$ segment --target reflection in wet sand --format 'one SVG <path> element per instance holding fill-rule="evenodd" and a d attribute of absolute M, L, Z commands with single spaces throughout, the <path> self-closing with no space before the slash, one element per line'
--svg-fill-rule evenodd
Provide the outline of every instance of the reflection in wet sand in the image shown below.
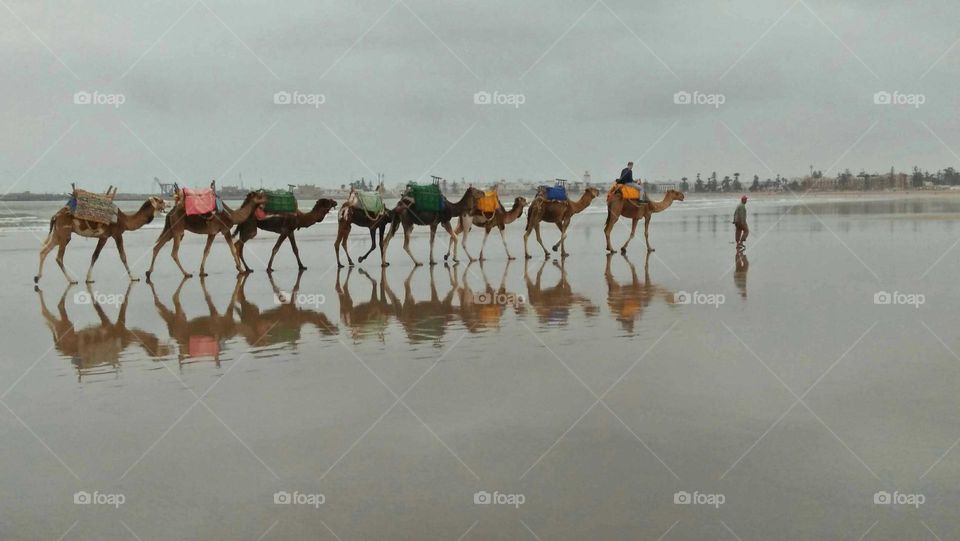
<path fill-rule="evenodd" d="M 436 345 L 440 344 L 450 323 L 455 319 L 458 309 L 452 304 L 458 290 L 457 274 L 447 265 L 443 265 L 449 280 L 449 289 L 444 296 L 440 297 L 435 277 L 435 266 L 429 266 L 430 288 L 430 296 L 428 300 L 417 301 L 414 296 L 411 281 L 414 275 L 420 267 L 413 267 L 404 282 L 404 297 L 398 313 L 399 322 L 407 335 L 409 343 L 432 342 Z"/>
<path fill-rule="evenodd" d="M 666 303 L 673 303 L 673 292 L 652 283 L 649 271 L 650 252 L 647 252 L 644 263 L 644 282 L 640 282 L 635 265 L 625 254 L 620 256 L 629 266 L 631 273 L 631 280 L 629 284 L 622 285 L 615 279 L 611 269 L 611 263 L 615 255 L 611 254 L 606 255 L 605 277 L 608 289 L 607 300 L 608 306 L 616 319 L 627 333 L 633 333 L 635 325 L 642 315 L 645 307 L 658 295 L 662 295 Z"/>
<path fill-rule="evenodd" d="M 747 274 L 749 267 L 749 262 L 746 254 L 742 252 L 738 252 L 735 257 L 735 261 L 734 282 L 739 291 L 742 298 L 747 299 Z"/>
<path fill-rule="evenodd" d="M 483 261 L 479 264 L 480 275 L 485 283 L 482 291 L 475 291 L 471 289 L 469 277 L 477 274 L 471 270 L 473 262 L 469 263 L 464 269 L 462 280 L 463 284 L 459 293 L 459 315 L 466 328 L 471 332 L 477 332 L 489 329 L 499 329 L 503 315 L 511 307 L 516 313 L 522 313 L 525 305 L 524 300 L 521 295 L 508 291 L 506 281 L 511 262 L 509 259 L 503 270 L 498 288 L 492 287 L 486 273 Z"/>
<path fill-rule="evenodd" d="M 352 338 L 356 342 L 372 336 L 377 337 L 382 343 L 391 316 L 396 316 L 397 309 L 399 302 L 388 284 L 386 276 L 386 267 L 381 267 L 379 287 L 376 280 L 360 267 L 359 272 L 370 282 L 370 296 L 368 301 L 357 304 L 354 301 L 349 288 L 349 283 L 354 267 L 349 267 L 345 279 L 341 284 L 341 271 L 338 267 L 336 281 L 336 291 L 339 301 L 341 322 L 348 327 Z"/>
<path fill-rule="evenodd" d="M 156 335 L 139 329 L 126 327 L 126 316 L 132 281 L 124 294 L 116 322 L 111 322 L 88 283 L 86 296 L 101 322 L 76 330 L 66 311 L 66 298 L 73 286 L 68 286 L 64 291 L 57 306 L 59 318 L 53 315 L 46 305 L 43 292 L 37 288 L 42 315 L 53 335 L 55 349 L 65 357 L 69 357 L 77 371 L 78 381 L 82 381 L 84 377 L 108 373 L 119 374 L 120 356 L 131 344 L 139 344 L 150 356 L 170 354 L 167 345 L 161 345 L 159 339 Z"/>
<path fill-rule="evenodd" d="M 568 281 L 568 276 L 563 264 L 554 260 L 552 264 L 560 270 L 561 275 L 556 285 L 546 288 L 542 288 L 542 276 L 548 260 L 543 260 L 533 282 L 530 278 L 528 272 L 528 263 L 524 263 L 524 278 L 528 293 L 527 300 L 537 315 L 539 322 L 544 325 L 552 325 L 567 326 L 572 306 L 580 306 L 586 317 L 592 317 L 598 314 L 599 309 L 590 299 L 582 295 L 574 293 Z"/>
<path fill-rule="evenodd" d="M 239 331 L 249 347 L 260 347 L 281 344 L 289 345 L 294 351 L 301 338 L 301 328 L 310 323 L 324 336 L 335 336 L 338 332 L 338 328 L 324 313 L 297 304 L 303 270 L 298 273 L 294 286 L 290 292 L 284 292 L 278 287 L 272 273 L 268 275 L 275 300 L 280 301 L 276 307 L 264 311 L 258 306 L 246 298 L 245 289 L 248 274 L 242 275 L 238 280 L 238 290 L 235 299 L 239 305 L 240 319 Z"/>

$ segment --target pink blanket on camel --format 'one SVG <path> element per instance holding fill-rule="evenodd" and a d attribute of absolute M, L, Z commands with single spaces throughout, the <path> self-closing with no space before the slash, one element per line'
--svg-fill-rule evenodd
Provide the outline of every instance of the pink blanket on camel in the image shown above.
<path fill-rule="evenodd" d="M 216 194 L 211 188 L 197 190 L 188 188 L 182 188 L 185 200 L 185 209 L 188 216 L 207 214 L 216 211 Z"/>

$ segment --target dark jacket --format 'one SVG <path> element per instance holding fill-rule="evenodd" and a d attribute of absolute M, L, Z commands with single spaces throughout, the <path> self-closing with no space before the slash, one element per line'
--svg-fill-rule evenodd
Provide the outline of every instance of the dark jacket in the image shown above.
<path fill-rule="evenodd" d="M 634 181 L 631 168 L 624 168 L 622 171 L 617 183 L 623 184 L 628 183 L 633 183 Z"/>

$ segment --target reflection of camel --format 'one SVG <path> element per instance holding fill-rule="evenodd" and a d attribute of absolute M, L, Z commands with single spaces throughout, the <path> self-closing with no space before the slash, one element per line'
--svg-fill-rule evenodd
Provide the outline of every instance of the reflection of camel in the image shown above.
<path fill-rule="evenodd" d="M 148 281 L 153 271 L 157 256 L 162 248 L 168 241 L 173 240 L 171 255 L 185 278 L 193 275 L 186 272 L 179 259 L 179 250 L 185 231 L 208 236 L 200 265 L 200 276 L 206 276 L 205 264 L 213 242 L 218 234 L 222 235 L 226 241 L 234 260 L 237 273 L 243 272 L 240 259 L 233 241 L 230 228 L 247 220 L 256 208 L 266 203 L 266 194 L 262 191 L 249 192 L 240 208 L 235 211 L 223 204 L 223 210 L 214 212 L 211 216 L 186 216 L 185 203 L 182 196 L 167 216 L 164 227 L 154 245 L 150 269 L 145 273 Z"/>
<path fill-rule="evenodd" d="M 88 288 L 86 299 L 91 303 L 100 321 L 99 325 L 91 325 L 79 330 L 75 329 L 67 313 L 65 305 L 67 295 L 71 288 L 67 287 L 64 291 L 57 306 L 59 314 L 59 319 L 50 312 L 45 303 L 42 290 L 38 289 L 41 312 L 53 336 L 54 346 L 59 353 L 66 357 L 70 357 L 77 370 L 79 382 L 85 376 L 107 373 L 118 373 L 120 364 L 120 355 L 132 344 L 139 344 L 149 355 L 157 357 L 169 354 L 168 346 L 162 346 L 156 336 L 145 331 L 126 327 L 126 315 L 130 290 L 129 284 L 122 300 L 116 322 L 111 322 L 98 302 L 97 296 Z"/>
<path fill-rule="evenodd" d="M 63 256 L 67 245 L 74 234 L 84 237 L 97 238 L 98 242 L 91 259 L 91 263 L 86 276 L 86 283 L 93 283 L 92 274 L 93 267 L 107 241 L 112 237 L 116 245 L 122 262 L 127 271 L 129 280 L 134 281 L 139 280 L 130 271 L 127 261 L 122 236 L 125 232 L 137 230 L 152 221 L 156 215 L 164 210 L 165 203 L 160 197 L 149 197 L 136 213 L 129 215 L 117 209 L 117 222 L 110 224 L 103 224 L 87 220 L 75 218 L 68 207 L 63 207 L 51 218 L 49 234 L 41 249 L 38 273 L 34 278 L 34 282 L 38 283 L 41 277 L 45 258 L 54 247 L 59 247 L 56 260 L 69 283 L 76 283 L 75 279 L 69 276 L 63 264 Z"/>
<path fill-rule="evenodd" d="M 749 267 L 749 262 L 745 253 L 741 251 L 735 255 L 735 265 L 734 280 L 735 284 L 739 290 L 742 298 L 747 298 L 747 274 Z"/>
<path fill-rule="evenodd" d="M 175 306 L 173 312 L 160 301 L 153 284 L 149 282 L 153 294 L 155 307 L 167 326 L 169 336 L 178 343 L 178 359 L 181 366 L 195 361 L 185 360 L 212 357 L 217 367 L 220 367 L 220 354 L 223 342 L 238 333 L 237 324 L 234 320 L 235 303 L 241 286 L 241 280 L 237 281 L 229 303 L 223 315 L 219 313 L 207 290 L 205 280 L 201 279 L 200 284 L 210 315 L 188 319 L 180 300 L 181 291 L 188 278 L 184 277 L 171 298 Z"/>
<path fill-rule="evenodd" d="M 341 271 L 337 272 L 336 290 L 339 302 L 341 322 L 350 328 L 351 337 L 356 341 L 369 336 L 375 336 L 384 342 L 384 336 L 391 316 L 396 316 L 399 309 L 399 301 L 390 288 L 386 278 L 386 269 L 381 267 L 379 285 L 363 268 L 358 271 L 370 281 L 370 298 L 365 302 L 355 304 L 349 289 L 349 281 L 353 271 L 352 266 L 347 272 L 345 281 L 341 285 Z"/>
<path fill-rule="evenodd" d="M 573 292 L 567 280 L 567 274 L 563 264 L 554 261 L 554 265 L 560 270 L 561 276 L 557 284 L 553 287 L 545 288 L 541 286 L 543 272 L 546 265 L 546 260 L 541 263 L 535 282 L 530 280 L 527 270 L 527 264 L 524 265 L 524 277 L 527 287 L 528 295 L 526 300 L 537 314 L 539 321 L 543 324 L 553 324 L 558 323 L 564 325 L 568 322 L 571 307 L 575 305 L 580 306 L 587 317 L 591 317 L 597 314 L 599 310 L 588 298 Z"/>
<path fill-rule="evenodd" d="M 514 222 L 522 215 L 523 209 L 528 201 L 522 197 L 517 197 L 512 208 L 508 211 L 499 205 L 492 215 L 484 213 L 478 209 L 474 209 L 470 216 L 460 220 L 455 231 L 459 235 L 462 231 L 463 237 L 462 243 L 464 251 L 470 261 L 474 260 L 467 250 L 467 237 L 472 226 L 482 227 L 485 231 L 478 260 L 484 261 L 483 253 L 487 239 L 491 230 L 497 228 L 501 238 L 508 260 L 516 259 L 510 253 L 505 240 L 504 232 L 505 226 Z M 450 245 L 455 244 L 451 236 Z M 448 244 L 448 251 L 446 259 L 450 252 L 450 247 Z M 454 260 L 456 260 L 456 253 L 454 253 Z"/>
<path fill-rule="evenodd" d="M 649 242 L 649 227 L 652 215 L 665 210 L 671 206 L 673 201 L 684 201 L 684 194 L 673 189 L 667 191 L 661 201 L 640 202 L 633 200 L 624 200 L 621 191 L 617 191 L 608 203 L 608 212 L 604 231 L 606 239 L 606 248 L 609 254 L 614 252 L 610 242 L 610 234 L 618 219 L 622 216 L 632 220 L 630 235 L 621 248 L 621 253 L 626 253 L 627 246 L 634 236 L 638 222 L 641 218 L 644 219 L 644 236 L 648 252 L 654 251 Z"/>
<path fill-rule="evenodd" d="M 306 308 L 297 304 L 300 294 L 300 283 L 303 271 L 298 274 L 292 290 L 288 292 L 281 291 L 274 282 L 273 275 L 268 275 L 274 294 L 274 300 L 280 302 L 276 307 L 263 311 L 255 304 L 247 300 L 245 293 L 246 274 L 238 279 L 239 289 L 236 298 L 238 303 L 241 323 L 239 330 L 249 346 L 254 347 L 285 343 L 295 345 L 300 338 L 301 328 L 307 324 L 313 324 L 322 335 L 331 336 L 337 334 L 337 328 L 324 313 Z M 318 295 L 313 297 L 319 303 L 322 297 Z"/>
<path fill-rule="evenodd" d="M 476 292 L 471 289 L 468 277 L 472 263 L 468 264 L 462 276 L 463 285 L 459 292 L 459 315 L 468 331 L 473 332 L 490 328 L 499 328 L 501 319 L 507 308 L 511 307 L 518 312 L 523 309 L 523 296 L 506 290 L 505 282 L 510 263 L 508 262 L 503 271 L 499 285 L 496 289 L 491 286 L 481 261 L 480 266 L 481 275 L 484 281 L 483 291 Z"/>
<path fill-rule="evenodd" d="M 550 256 L 549 252 L 543 244 L 540 229 L 541 222 L 548 222 L 556 224 L 561 233 L 560 240 L 551 247 L 556 252 L 559 246 L 562 258 L 569 255 L 565 249 L 565 241 L 568 228 L 573 216 L 589 207 L 593 199 L 599 195 L 597 188 L 587 187 L 578 201 L 548 201 L 542 194 L 538 194 L 529 208 L 527 214 L 527 221 L 524 236 L 524 243 L 525 257 L 528 259 L 532 257 L 529 253 L 527 247 L 527 241 L 531 232 L 535 231 L 537 240 L 544 252 L 546 259 Z"/>
<path fill-rule="evenodd" d="M 457 276 L 450 268 L 446 266 L 450 282 L 450 290 L 442 299 L 439 295 L 434 277 L 434 266 L 429 269 L 431 294 L 429 300 L 423 301 L 417 301 L 413 295 L 411 281 L 417 267 L 413 268 L 404 283 L 404 298 L 398 312 L 398 318 L 408 337 L 409 341 L 413 343 L 429 341 L 439 343 L 446 331 L 447 326 L 454 318 L 457 310 L 453 305 L 453 300 L 458 289 Z"/>
<path fill-rule="evenodd" d="M 653 285 L 650 278 L 649 269 L 650 252 L 647 252 L 644 263 L 644 282 L 640 283 L 635 265 L 624 255 L 622 256 L 629 266 L 631 271 L 631 282 L 626 285 L 619 284 L 612 274 L 611 265 L 613 254 L 607 254 L 606 260 L 605 275 L 608 291 L 607 302 L 611 311 L 627 332 L 633 333 L 635 322 L 641 318 L 644 309 L 656 295 L 663 295 L 665 303 L 673 303 L 673 293 L 660 286 Z"/>
<path fill-rule="evenodd" d="M 257 234 L 258 229 L 278 234 L 279 236 L 273 248 L 271 256 L 266 269 L 268 273 L 273 272 L 272 265 L 275 257 L 284 241 L 288 239 L 301 271 L 306 269 L 301 260 L 295 237 L 295 231 L 302 228 L 308 228 L 317 223 L 322 221 L 329 211 L 336 207 L 337 203 L 330 199 L 321 198 L 317 200 L 311 211 L 305 213 L 298 210 L 292 213 L 272 215 L 260 220 L 255 215 L 238 225 L 234 233 L 238 238 L 235 244 L 237 253 L 246 273 L 252 272 L 244 257 L 244 246 L 246 242 L 254 238 Z"/>

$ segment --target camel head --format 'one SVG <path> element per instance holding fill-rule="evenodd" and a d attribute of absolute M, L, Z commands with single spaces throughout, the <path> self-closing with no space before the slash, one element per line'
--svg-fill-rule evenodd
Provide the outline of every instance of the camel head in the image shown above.
<path fill-rule="evenodd" d="M 594 199 L 599 196 L 600 192 L 598 188 L 590 186 L 586 188 L 583 194 L 583 198 L 589 196 L 589 200 Z"/>
<path fill-rule="evenodd" d="M 333 199 L 322 198 L 317 200 L 312 210 L 315 212 L 326 211 L 336 208 L 337 204 Z"/>
<path fill-rule="evenodd" d="M 526 206 L 528 202 L 526 198 L 525 198 L 521 196 L 515 199 L 515 205 L 519 207 L 520 208 L 522 208 Z"/>
<path fill-rule="evenodd" d="M 147 199 L 149 204 L 153 210 L 153 214 L 154 216 L 165 211 L 167 205 L 165 201 L 161 198 L 156 196 L 152 196 Z"/>
<path fill-rule="evenodd" d="M 665 192 L 665 199 L 671 199 L 675 201 L 684 201 L 684 194 L 676 190 L 670 189 Z"/>

